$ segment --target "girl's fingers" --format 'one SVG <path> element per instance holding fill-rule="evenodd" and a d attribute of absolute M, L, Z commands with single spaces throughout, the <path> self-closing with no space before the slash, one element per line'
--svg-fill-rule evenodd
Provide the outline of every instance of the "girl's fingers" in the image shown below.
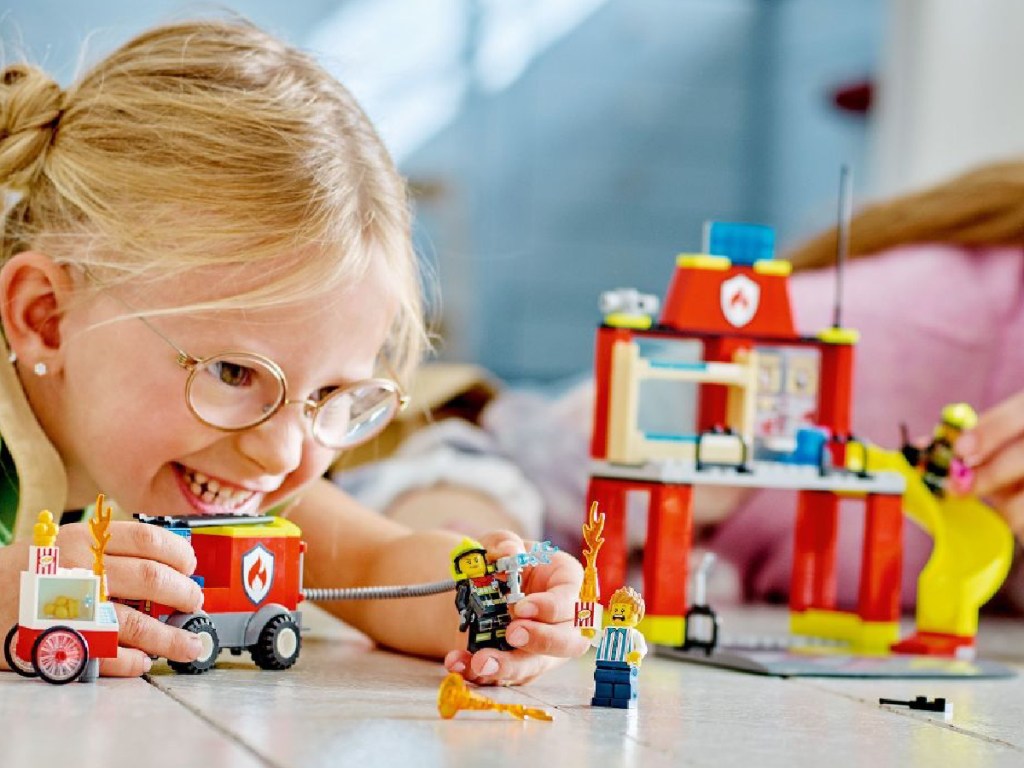
<path fill-rule="evenodd" d="M 140 650 L 132 648 L 119 647 L 117 657 L 100 660 L 100 674 L 109 677 L 137 677 L 149 671 L 152 665 L 150 657 Z"/>
<path fill-rule="evenodd" d="M 480 538 L 480 544 L 484 546 L 488 553 L 488 559 L 492 561 L 501 557 L 513 555 L 525 551 L 526 547 L 522 538 L 512 531 L 500 530 L 486 534 Z"/>
<path fill-rule="evenodd" d="M 553 587 L 547 591 L 531 593 L 510 607 L 510 612 L 514 618 L 525 619 L 552 624 L 558 624 L 574 620 L 575 614 L 575 605 L 579 592 L 579 583 L 571 583 Z"/>
<path fill-rule="evenodd" d="M 513 621 L 507 630 L 506 637 L 507 642 L 518 650 L 533 654 L 546 655 L 561 658 L 573 658 L 583 655 L 591 645 L 580 633 L 579 629 L 568 622 L 554 625 L 532 621 Z"/>
<path fill-rule="evenodd" d="M 449 671 L 458 672 L 466 679 L 477 684 L 520 684 L 528 682 L 546 670 L 567 658 L 580 656 L 590 645 L 571 624 L 583 574 L 582 566 L 570 555 L 559 552 L 552 554 L 551 562 L 525 570 L 523 587 L 528 595 L 509 608 L 514 620 L 507 629 L 506 638 L 517 650 L 509 652 L 492 649 L 484 649 L 474 654 L 461 650 L 452 651 L 445 657 L 445 666 Z M 510 531 L 496 531 L 481 537 L 479 542 L 488 550 L 488 560 L 493 560 L 523 552 L 533 545 Z"/>
<path fill-rule="evenodd" d="M 124 556 L 150 560 L 163 564 L 186 575 L 193 573 L 197 564 L 193 549 L 186 539 L 158 526 L 128 521 L 113 521 L 109 528 L 110 539 L 105 548 L 105 554 L 109 556 Z M 86 523 L 77 523 L 60 527 L 58 543 L 61 547 L 61 559 L 75 565 L 88 568 L 92 563 L 93 557 L 91 549 L 93 539 Z"/>
<path fill-rule="evenodd" d="M 576 558 L 564 552 L 556 552 L 550 556 L 550 562 L 538 565 L 529 572 L 528 583 L 537 591 L 548 591 L 566 585 L 578 589 L 583 579 L 583 567 Z"/>
<path fill-rule="evenodd" d="M 202 642 L 199 636 L 189 631 L 170 626 L 127 606 L 115 602 L 115 608 L 119 622 L 119 643 L 139 650 L 149 655 L 163 657 L 170 660 L 186 662 L 195 660 L 202 652 Z"/>
<path fill-rule="evenodd" d="M 133 557 L 114 556 L 105 558 L 108 585 L 111 595 L 118 598 L 146 600 L 167 605 L 185 613 L 191 613 L 200 609 L 203 602 L 203 592 L 194 581 L 173 568 L 160 562 Z"/>
<path fill-rule="evenodd" d="M 975 427 L 962 435 L 957 441 L 955 450 L 969 466 L 973 467 L 986 461 L 1002 447 L 1024 433 L 1024 389 L 981 414 Z"/>
<path fill-rule="evenodd" d="M 186 575 L 193 573 L 197 564 L 195 554 L 190 543 L 183 537 L 158 526 L 137 522 L 119 521 L 111 524 L 110 531 L 111 539 L 107 546 L 107 552 L 112 555 L 124 555 L 147 559 L 164 564 Z"/>
<path fill-rule="evenodd" d="M 451 651 L 447 654 L 444 660 L 444 666 L 450 672 L 456 672 L 465 676 L 473 655 L 468 651 L 459 649 Z"/>
<path fill-rule="evenodd" d="M 529 682 L 545 671 L 565 661 L 565 658 L 528 652 L 521 650 L 509 652 L 492 649 L 485 649 L 473 654 L 464 650 L 455 650 L 448 653 L 444 661 L 445 668 L 451 672 L 457 672 L 470 682 L 482 685 L 517 685 Z M 560 640 L 552 644 L 564 647 L 564 640 Z M 588 646 L 584 640 L 584 650 Z"/>
<path fill-rule="evenodd" d="M 463 675 L 469 681 L 483 685 L 517 685 L 529 682 L 546 670 L 561 662 L 553 657 L 519 652 L 504 652 L 486 648 L 473 655 Z"/>
<path fill-rule="evenodd" d="M 974 477 L 971 488 L 973 493 L 983 497 L 1018 485 L 1024 478 L 1024 441 L 1016 441 L 1005 446 L 989 456 L 987 460 L 980 464 L 974 466 Z"/>
<path fill-rule="evenodd" d="M 1015 487 L 991 494 L 990 499 L 996 508 L 1006 521 L 1018 540 L 1024 541 L 1024 484 L 1020 484 Z"/>

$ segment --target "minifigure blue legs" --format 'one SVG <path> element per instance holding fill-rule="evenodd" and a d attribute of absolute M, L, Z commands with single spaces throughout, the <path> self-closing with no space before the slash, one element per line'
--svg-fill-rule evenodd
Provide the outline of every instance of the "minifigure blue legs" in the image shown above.
<path fill-rule="evenodd" d="M 636 708 L 639 668 L 626 662 L 604 661 L 597 661 L 594 674 L 595 690 L 591 703 L 592 706 L 626 709 Z"/>

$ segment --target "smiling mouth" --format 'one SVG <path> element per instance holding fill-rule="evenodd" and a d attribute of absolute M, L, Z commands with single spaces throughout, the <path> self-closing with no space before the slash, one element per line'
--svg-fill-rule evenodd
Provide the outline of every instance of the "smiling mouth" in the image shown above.
<path fill-rule="evenodd" d="M 178 463 L 175 467 L 179 484 L 187 500 L 199 514 L 233 514 L 240 515 L 253 513 L 258 506 L 262 493 L 230 486 L 217 479 Z"/>

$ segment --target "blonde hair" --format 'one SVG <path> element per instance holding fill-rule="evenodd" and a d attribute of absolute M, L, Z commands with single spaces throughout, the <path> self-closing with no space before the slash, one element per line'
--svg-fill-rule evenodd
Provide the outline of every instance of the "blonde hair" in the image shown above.
<path fill-rule="evenodd" d="M 974 247 L 1009 245 L 1024 246 L 1024 159 L 1011 159 L 984 166 L 932 187 L 865 207 L 854 216 L 850 222 L 848 255 L 852 258 L 869 256 L 891 248 L 916 243 L 934 243 Z M 833 227 L 792 250 L 787 257 L 797 269 L 811 269 L 835 264 L 837 231 Z"/>
<path fill-rule="evenodd" d="M 29 248 L 41 250 L 59 263 L 80 265 L 108 285 L 137 280 L 161 280 L 197 268 L 215 266 L 242 269 L 258 262 L 266 279 L 257 287 L 240 292 L 225 280 L 226 296 L 195 306 L 161 311 L 264 307 L 316 299 L 359 280 L 374 260 L 382 260 L 399 308 L 382 356 L 398 376 L 407 375 L 427 346 L 419 265 L 412 247 L 407 189 L 370 122 L 348 91 L 308 56 L 243 21 L 211 19 L 168 24 L 139 35 L 93 67 L 65 92 L 40 69 L 22 63 L 0 71 L 0 179 L 8 205 L 2 232 L 0 259 Z"/>
<path fill-rule="evenodd" d="M 609 600 L 609 609 L 613 604 L 620 603 L 625 603 L 631 605 L 638 622 L 643 620 L 645 613 L 645 602 L 642 596 L 633 588 L 628 586 L 624 586 L 616 590 L 611 596 Z"/>

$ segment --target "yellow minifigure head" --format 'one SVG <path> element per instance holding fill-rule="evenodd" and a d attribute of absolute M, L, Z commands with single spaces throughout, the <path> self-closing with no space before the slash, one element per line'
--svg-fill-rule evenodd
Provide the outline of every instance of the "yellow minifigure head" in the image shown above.
<path fill-rule="evenodd" d="M 452 564 L 451 569 L 452 577 L 457 581 L 469 578 L 475 578 L 488 574 L 488 565 L 486 559 L 486 549 L 478 542 L 467 537 L 462 540 L 459 545 L 452 550 L 451 555 Z"/>
<path fill-rule="evenodd" d="M 935 438 L 945 438 L 952 442 L 956 440 L 962 432 L 971 429 L 977 424 L 978 418 L 976 412 L 969 404 L 960 402 L 947 405 L 941 410 L 940 423 L 935 430 Z"/>
<path fill-rule="evenodd" d="M 621 626 L 634 627 L 643 619 L 645 611 L 645 604 L 641 595 L 631 587 L 622 587 L 614 592 L 609 601 L 610 622 L 614 626 Z"/>

